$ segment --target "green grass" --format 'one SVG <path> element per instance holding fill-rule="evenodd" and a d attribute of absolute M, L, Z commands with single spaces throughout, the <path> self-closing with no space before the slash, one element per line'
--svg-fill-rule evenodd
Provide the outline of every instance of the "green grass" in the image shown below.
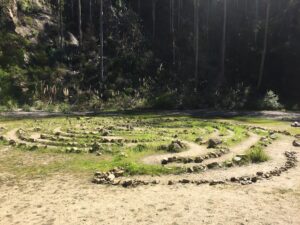
<path fill-rule="evenodd" d="M 260 163 L 268 161 L 270 158 L 264 150 L 263 146 L 257 145 L 247 151 L 246 153 L 248 160 L 252 163 Z"/>
<path fill-rule="evenodd" d="M 229 147 L 237 144 L 246 139 L 249 135 L 247 130 L 243 124 L 250 124 L 262 126 L 274 126 L 278 127 L 287 126 L 286 122 L 279 122 L 267 120 L 253 119 L 245 117 L 228 120 L 225 121 L 231 123 L 222 123 L 218 120 L 204 120 L 197 118 L 185 116 L 168 116 L 148 114 L 144 115 L 139 115 L 102 116 L 90 117 L 62 117 L 39 119 L 14 119 L 0 118 L 0 125 L 6 128 L 1 135 L 5 134 L 10 130 L 16 128 L 21 128 L 25 130 L 27 136 L 34 133 L 33 128 L 40 127 L 42 131 L 39 133 L 53 134 L 55 128 L 60 127 L 63 132 L 70 128 L 74 131 L 81 132 L 82 127 L 87 127 L 87 131 L 94 131 L 100 127 L 108 128 L 112 125 L 111 135 L 129 140 L 136 140 L 139 142 L 131 145 L 123 144 L 106 144 L 102 146 L 109 151 L 104 151 L 102 156 L 97 156 L 94 154 L 83 153 L 77 154 L 66 154 L 64 151 L 67 144 L 64 140 L 56 143 L 61 147 L 57 149 L 41 148 L 35 151 L 29 151 L 29 148 L 18 148 L 12 149 L 5 155 L 0 155 L 0 171 L 7 172 L 20 176 L 42 176 L 57 173 L 71 173 L 78 174 L 85 173 L 90 174 L 97 170 L 103 171 L 107 171 L 116 167 L 123 167 L 129 175 L 146 174 L 150 175 L 165 174 L 175 174 L 183 172 L 183 169 L 175 167 L 166 167 L 159 165 L 145 165 L 142 161 L 143 158 L 150 155 L 167 153 L 167 150 L 163 151 L 159 150 L 159 146 L 164 145 L 169 145 L 172 141 L 177 139 L 190 142 L 195 142 L 196 138 L 201 137 L 206 140 L 217 132 L 222 135 L 223 144 Z M 265 161 L 269 159 L 262 145 L 257 145 L 247 151 L 248 162 L 256 163 Z M 70 139 L 71 142 L 75 141 L 81 144 L 91 144 L 101 138 L 100 135 L 88 134 Z M 267 132 L 259 130 L 255 132 L 261 136 L 265 136 Z M 4 142 L 0 142 L 0 149 L 8 145 Z M 127 130 L 127 126 L 132 126 L 134 130 Z M 48 162 L 49 158 L 54 160 Z"/>

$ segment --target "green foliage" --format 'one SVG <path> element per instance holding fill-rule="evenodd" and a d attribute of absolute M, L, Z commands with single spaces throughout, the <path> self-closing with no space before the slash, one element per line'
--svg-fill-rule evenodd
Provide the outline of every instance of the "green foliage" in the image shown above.
<path fill-rule="evenodd" d="M 157 109 L 173 109 L 177 107 L 179 102 L 178 103 L 178 98 L 176 94 L 172 92 L 166 92 L 154 98 L 149 100 L 149 105 L 154 108 Z"/>
<path fill-rule="evenodd" d="M 250 162 L 255 163 L 259 163 L 264 162 L 270 159 L 269 158 L 269 157 L 264 150 L 262 146 L 257 146 L 259 145 L 255 146 L 248 150 L 246 154 L 247 154 L 247 158 L 248 158 Z"/>
<path fill-rule="evenodd" d="M 275 110 L 278 109 L 282 109 L 283 107 L 283 106 L 279 101 L 279 96 L 276 94 L 271 90 L 268 90 L 263 99 L 259 102 L 259 105 L 260 109 L 271 109 Z"/>
<path fill-rule="evenodd" d="M 30 0 L 18 0 L 17 3 L 18 9 L 23 12 L 26 13 L 35 13 L 39 11 L 40 9 L 39 7 L 34 1 Z"/>
<path fill-rule="evenodd" d="M 235 109 L 241 109 L 245 107 L 247 102 L 249 101 L 249 97 L 251 93 L 251 88 L 247 86 L 246 88 L 241 82 L 234 87 L 232 87 L 226 88 L 220 91 L 218 91 L 214 97 L 215 101 L 215 104 L 214 102 L 216 108 Z"/>

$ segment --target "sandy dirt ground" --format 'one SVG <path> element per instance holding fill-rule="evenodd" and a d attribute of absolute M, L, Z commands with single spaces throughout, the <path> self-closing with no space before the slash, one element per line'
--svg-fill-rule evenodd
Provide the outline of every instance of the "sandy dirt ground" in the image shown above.
<path fill-rule="evenodd" d="M 275 177 L 270 180 L 265 180 L 249 186 L 230 184 L 216 186 L 187 184 L 177 184 L 173 186 L 164 185 L 163 181 L 175 177 L 156 177 L 163 182 L 154 186 L 142 186 L 135 188 L 127 189 L 119 187 L 95 185 L 90 182 L 91 177 L 76 177 L 72 175 L 58 174 L 46 178 L 26 180 L 16 180 L 9 178 L 9 174 L 0 173 L 0 225 L 18 224 L 55 225 L 70 224 L 74 225 L 119 224 L 162 224 L 170 225 L 193 224 L 197 225 L 202 224 L 239 224 L 249 224 L 254 225 L 259 224 L 268 225 L 281 224 L 300 225 L 300 167 L 298 166 L 279 177 Z M 265 164 L 257 165 L 257 168 L 233 168 L 229 170 L 216 170 L 205 173 L 198 177 L 222 177 L 245 174 L 260 170 L 268 169 L 275 166 L 279 166 L 284 162 L 283 151 L 288 150 L 300 151 L 291 145 L 290 139 L 279 140 L 268 147 L 267 151 L 272 151 L 273 159 Z M 8 150 L 2 149 L 2 153 Z M 190 176 L 198 176 L 194 174 Z"/>

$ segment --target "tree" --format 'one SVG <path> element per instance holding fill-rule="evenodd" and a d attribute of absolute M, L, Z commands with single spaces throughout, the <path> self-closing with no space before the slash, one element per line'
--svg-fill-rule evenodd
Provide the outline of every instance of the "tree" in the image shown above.
<path fill-rule="evenodd" d="M 81 4 L 81 0 L 78 0 L 78 27 L 79 43 L 81 47 L 82 45 L 83 38 L 82 33 L 82 13 L 81 9 L 82 5 Z"/>
<path fill-rule="evenodd" d="M 226 37 L 227 19 L 227 0 L 224 0 L 223 7 L 223 28 L 222 33 L 221 56 L 221 67 L 217 82 L 217 87 L 221 86 L 224 83 L 225 79 L 225 69 L 226 51 Z"/>
<path fill-rule="evenodd" d="M 99 33 L 100 43 L 100 78 L 99 80 L 103 81 L 104 79 L 104 64 L 103 51 L 104 45 L 103 47 L 104 43 L 103 30 L 103 0 L 100 0 L 100 6 L 99 10 L 100 16 L 100 30 L 99 28 L 100 34 Z"/>
<path fill-rule="evenodd" d="M 261 88 L 264 72 L 265 62 L 267 50 L 268 44 L 268 36 L 269 26 L 270 10 L 271 4 L 270 0 L 267 0 L 266 13 L 265 24 L 264 41 L 262 55 L 260 66 L 259 75 L 257 86 L 257 89 L 259 89 Z"/>

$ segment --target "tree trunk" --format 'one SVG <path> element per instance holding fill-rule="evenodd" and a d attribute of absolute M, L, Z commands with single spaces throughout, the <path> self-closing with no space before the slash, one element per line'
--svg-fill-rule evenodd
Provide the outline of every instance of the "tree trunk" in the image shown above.
<path fill-rule="evenodd" d="M 89 18 L 90 26 L 92 26 L 92 0 L 89 0 Z"/>
<path fill-rule="evenodd" d="M 194 39 L 195 57 L 195 69 L 194 73 L 195 87 L 195 91 L 197 91 L 198 87 L 198 82 L 199 76 L 198 78 L 199 64 L 199 2 L 198 0 L 194 0 Z"/>
<path fill-rule="evenodd" d="M 152 27 L 153 31 L 153 41 L 155 38 L 156 22 L 156 0 L 152 0 L 152 17 L 153 29 Z"/>
<path fill-rule="evenodd" d="M 176 51 L 175 49 L 176 45 L 175 40 L 175 36 L 174 19 L 174 0 L 170 0 L 170 28 L 172 43 L 172 51 L 173 61 L 173 65 L 177 64 L 176 63 Z"/>
<path fill-rule="evenodd" d="M 83 41 L 82 32 L 82 20 L 81 16 L 82 18 L 81 13 L 81 0 L 78 0 L 78 27 L 79 43 L 81 48 L 82 44 L 82 39 Z"/>
<path fill-rule="evenodd" d="M 217 85 L 219 87 L 224 83 L 225 79 L 225 69 L 226 51 L 226 39 L 227 21 L 227 0 L 224 0 L 223 19 L 223 24 L 222 41 L 221 58 L 221 66 L 219 76 L 217 82 L 218 82 Z"/>
<path fill-rule="evenodd" d="M 62 49 L 63 47 L 63 7 L 64 9 L 63 1 L 61 0 L 59 2 L 59 29 L 60 35 L 59 44 Z"/>
<path fill-rule="evenodd" d="M 100 80 L 103 81 L 104 79 L 104 67 L 103 50 L 104 39 L 103 36 L 103 0 L 100 0 L 100 30 L 99 28 L 100 32 Z"/>
<path fill-rule="evenodd" d="M 181 30 L 181 16 L 182 4 L 182 0 L 178 0 L 178 26 L 177 24 L 178 28 L 178 32 L 179 31 Z"/>
<path fill-rule="evenodd" d="M 257 40 L 258 28 L 258 9 L 259 7 L 258 0 L 255 0 L 255 22 L 254 33 L 254 37 L 255 45 L 257 44 Z"/>
<path fill-rule="evenodd" d="M 262 83 L 264 72 L 265 61 L 266 57 L 268 40 L 269 22 L 270 14 L 270 10 L 271 4 L 270 0 L 267 0 L 266 14 L 265 25 L 264 42 L 262 55 L 260 67 L 259 76 L 257 85 L 257 89 L 260 89 Z"/>

